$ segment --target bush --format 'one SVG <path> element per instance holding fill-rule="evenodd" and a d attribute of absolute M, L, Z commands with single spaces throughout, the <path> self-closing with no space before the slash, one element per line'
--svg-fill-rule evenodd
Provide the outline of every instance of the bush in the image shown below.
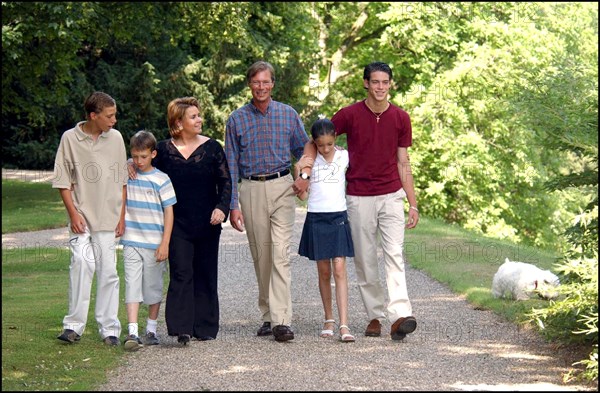
<path fill-rule="evenodd" d="M 547 308 L 535 309 L 529 314 L 530 322 L 535 321 L 541 332 L 547 339 L 558 339 L 564 342 L 591 344 L 592 350 L 588 359 L 584 359 L 572 365 L 584 365 L 585 369 L 579 372 L 571 371 L 565 379 L 584 379 L 590 381 L 597 381 L 598 377 L 598 260 L 597 252 L 595 258 L 568 259 L 562 264 L 556 266 L 556 270 L 563 274 L 567 281 L 560 286 L 561 298 L 557 301 L 551 301 Z"/>

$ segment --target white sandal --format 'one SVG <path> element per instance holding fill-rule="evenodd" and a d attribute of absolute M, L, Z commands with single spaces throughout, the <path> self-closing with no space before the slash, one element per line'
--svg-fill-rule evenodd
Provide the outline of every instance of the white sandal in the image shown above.
<path fill-rule="evenodd" d="M 350 331 L 349 327 L 346 325 L 340 325 L 339 329 L 340 331 L 340 341 L 345 342 L 353 342 L 355 341 L 355 337 L 351 334 L 349 333 L 341 334 L 341 329 L 344 328 L 348 329 L 348 331 Z"/>
<path fill-rule="evenodd" d="M 320 333 L 320 337 L 325 338 L 333 337 L 334 333 L 335 332 L 331 329 L 322 329 Z M 331 319 L 329 319 L 324 321 L 324 325 L 328 323 L 333 323 L 335 326 L 335 320 Z"/>

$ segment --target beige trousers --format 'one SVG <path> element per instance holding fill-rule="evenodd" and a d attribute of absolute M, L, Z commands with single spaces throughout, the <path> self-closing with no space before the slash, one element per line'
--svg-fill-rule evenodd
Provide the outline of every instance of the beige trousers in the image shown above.
<path fill-rule="evenodd" d="M 406 284 L 403 247 L 405 222 L 404 209 L 404 199 L 406 195 L 402 188 L 396 192 L 377 196 L 355 196 L 347 195 L 348 214 L 355 252 L 354 260 L 358 285 L 366 312 L 369 320 L 376 319 L 383 320 L 387 317 L 391 323 L 395 322 L 398 318 L 412 315 L 412 310 L 408 295 Z M 385 304 L 386 296 L 379 274 L 377 250 L 379 236 L 383 252 L 388 301 L 386 310 Z"/>
<path fill-rule="evenodd" d="M 289 175 L 268 181 L 256 181 L 243 179 L 239 187 L 240 199 L 240 207 L 244 217 L 244 221 L 258 284 L 258 305 L 264 322 L 271 322 L 273 326 L 278 325 L 291 325 L 292 314 L 291 285 L 290 246 L 295 216 L 295 195 L 291 187 L 294 179 Z"/>

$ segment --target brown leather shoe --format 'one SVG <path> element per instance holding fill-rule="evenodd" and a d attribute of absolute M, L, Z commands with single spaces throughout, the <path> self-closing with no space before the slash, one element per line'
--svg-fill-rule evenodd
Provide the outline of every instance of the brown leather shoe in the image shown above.
<path fill-rule="evenodd" d="M 417 321 L 412 315 L 407 317 L 402 317 L 397 320 L 394 323 L 391 328 L 391 336 L 392 340 L 401 340 L 405 338 L 407 334 L 411 333 L 415 331 L 417 326 Z"/>
<path fill-rule="evenodd" d="M 289 326 L 285 325 L 278 325 L 274 327 L 273 326 L 272 333 L 273 335 L 275 340 L 281 342 L 292 340 L 294 339 L 294 334 L 292 330 Z"/>
<path fill-rule="evenodd" d="M 381 324 L 379 320 L 377 319 L 372 319 L 366 329 L 365 334 L 365 336 L 374 337 L 379 337 L 381 334 Z"/>

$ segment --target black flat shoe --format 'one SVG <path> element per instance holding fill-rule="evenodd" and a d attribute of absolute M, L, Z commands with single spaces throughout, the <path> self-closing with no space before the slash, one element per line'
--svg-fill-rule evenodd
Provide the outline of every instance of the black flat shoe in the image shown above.
<path fill-rule="evenodd" d="M 269 322 L 264 322 L 262 326 L 259 328 L 257 332 L 257 336 L 268 336 L 272 335 L 271 323 Z"/>
<path fill-rule="evenodd" d="M 178 336 L 178 342 L 184 345 L 184 346 L 188 344 L 190 340 L 190 335 L 186 334 L 181 334 L 179 335 Z"/>

